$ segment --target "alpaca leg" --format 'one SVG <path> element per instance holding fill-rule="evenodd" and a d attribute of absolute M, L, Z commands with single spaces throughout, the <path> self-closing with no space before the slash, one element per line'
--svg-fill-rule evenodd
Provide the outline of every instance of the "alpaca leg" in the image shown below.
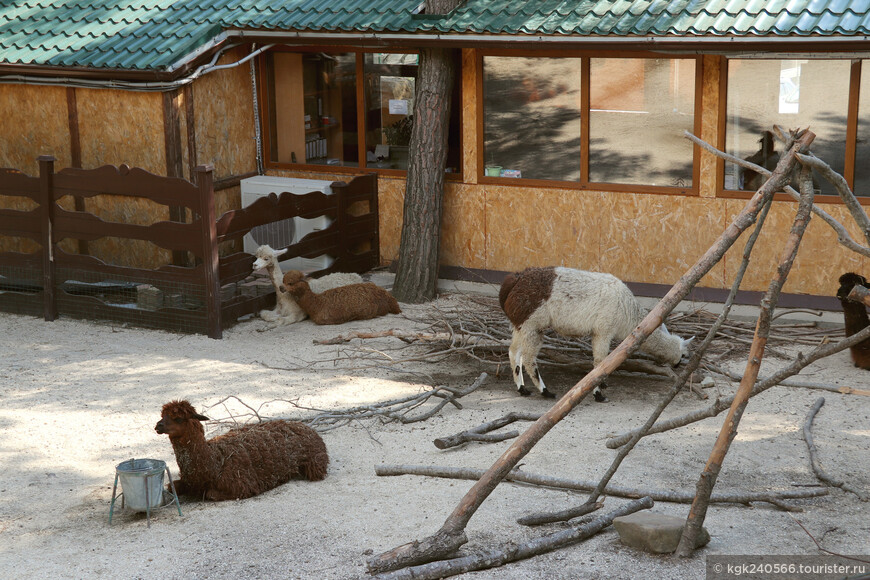
<path fill-rule="evenodd" d="M 553 398 L 556 396 L 547 389 L 540 374 L 537 364 L 537 356 L 543 344 L 543 333 L 536 332 L 527 337 L 524 345 L 526 354 L 523 365 L 527 373 L 539 391 L 541 395 L 547 398 Z"/>
<path fill-rule="evenodd" d="M 610 346 L 612 337 L 608 336 L 602 336 L 595 334 L 592 339 L 593 363 L 595 368 L 606 358 L 610 351 Z M 604 381 L 593 390 L 593 396 L 596 402 L 605 402 L 609 399 L 603 394 L 602 390 L 608 387 Z"/>
<path fill-rule="evenodd" d="M 524 341 L 522 333 L 515 329 L 513 331 L 511 344 L 509 348 L 509 362 L 513 378 L 519 394 L 523 396 L 527 396 L 531 393 L 524 388 L 524 382 L 522 370 L 523 360 L 523 345 Z"/>

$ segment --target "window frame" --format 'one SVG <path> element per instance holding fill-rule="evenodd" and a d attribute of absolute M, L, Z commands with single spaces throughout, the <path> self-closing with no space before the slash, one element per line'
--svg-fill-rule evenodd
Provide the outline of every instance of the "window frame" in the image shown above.
<path fill-rule="evenodd" d="M 604 191 L 699 197 L 701 176 L 700 147 L 694 143 L 692 147 L 692 185 L 688 187 L 678 187 L 589 181 L 590 104 L 591 100 L 590 67 L 591 58 L 659 59 L 690 60 L 695 62 L 693 133 L 698 136 L 701 132 L 703 112 L 703 55 L 674 55 L 649 52 L 625 51 L 597 51 L 545 50 L 535 52 L 506 49 L 481 49 L 477 51 L 476 62 L 477 123 L 476 128 L 477 156 L 477 183 L 484 184 L 579 190 Z M 579 181 L 499 177 L 485 176 L 484 89 L 484 58 L 490 56 L 532 58 L 581 58 L 581 173 Z"/>
<path fill-rule="evenodd" d="M 268 52 L 307 53 L 329 53 L 354 54 L 355 62 L 356 86 L 357 146 L 360 160 L 357 166 L 339 165 L 329 165 L 272 161 L 270 153 L 273 145 L 271 135 L 271 94 L 274 89 L 270 79 L 270 72 L 266 64 L 266 53 L 257 57 L 258 63 L 256 69 L 261 148 L 264 168 L 268 170 L 301 171 L 316 173 L 345 174 L 358 174 L 362 171 L 390 177 L 404 177 L 408 174 L 406 169 L 381 168 L 368 165 L 366 159 L 366 130 L 365 73 L 365 54 L 383 53 L 404 54 L 420 54 L 418 49 L 382 48 L 361 48 L 338 46 L 309 46 L 280 45 L 270 48 Z M 445 181 L 461 181 L 463 176 L 463 156 L 462 152 L 464 135 L 460 131 L 459 140 L 459 166 L 455 173 L 445 173 Z M 462 107 L 458 106 L 457 110 L 451 110 L 451 115 L 456 115 L 460 127 L 462 127 Z M 459 102 L 462 102 L 462 82 L 456 82 L 453 89 L 459 91 Z M 461 78 L 461 59 L 457 59 L 457 78 Z"/>
<path fill-rule="evenodd" d="M 843 176 L 850 188 L 854 188 L 860 90 L 862 58 L 837 58 L 837 53 L 795 53 L 795 57 L 819 60 L 851 60 L 848 96 L 845 152 Z M 777 57 L 753 58 L 742 55 L 730 57 L 723 55 L 719 57 L 719 97 L 717 137 L 717 149 L 725 152 L 726 142 L 728 104 L 728 65 L 731 60 L 767 60 L 780 61 L 791 55 L 783 54 Z M 716 198 L 749 200 L 755 192 L 743 190 L 730 190 L 725 188 L 725 160 L 716 155 Z M 816 203 L 843 204 L 842 199 L 837 195 L 820 194 L 813 196 Z M 784 193 L 775 193 L 774 201 L 795 201 L 792 197 Z M 854 197 L 863 205 L 870 205 L 870 190 L 866 195 Z M 786 126 L 786 130 L 795 128 Z M 870 69 L 865 73 L 870 74 Z"/>

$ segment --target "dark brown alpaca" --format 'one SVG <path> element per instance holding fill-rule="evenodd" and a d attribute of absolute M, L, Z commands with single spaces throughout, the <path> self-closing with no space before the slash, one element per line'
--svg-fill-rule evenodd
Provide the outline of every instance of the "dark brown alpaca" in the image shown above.
<path fill-rule="evenodd" d="M 198 413 L 188 401 L 173 401 L 163 405 L 161 418 L 155 426 L 156 433 L 168 435 L 173 447 L 181 477 L 173 483 L 179 494 L 196 496 L 215 501 L 249 498 L 274 488 L 299 476 L 312 481 L 325 479 L 329 460 L 325 444 L 315 431 L 302 423 L 280 420 L 269 421 L 234 429 L 210 440 L 206 440 L 201 422 L 210 419 Z"/>
<path fill-rule="evenodd" d="M 317 325 L 334 325 L 356 320 L 366 320 L 389 314 L 400 314 L 401 310 L 395 298 L 384 289 L 372 283 L 351 284 L 326 290 L 319 294 L 313 293 L 301 272 L 297 270 L 292 270 L 283 275 L 282 290 L 290 293 L 299 305 Z"/>
<path fill-rule="evenodd" d="M 837 292 L 837 296 L 841 303 L 844 313 L 845 334 L 848 338 L 870 325 L 870 317 L 868 317 L 867 309 L 864 304 L 852 301 L 846 298 L 853 288 L 857 285 L 868 287 L 868 282 L 863 276 L 853 273 L 845 273 L 839 279 L 840 286 Z M 852 360 L 856 367 L 870 370 L 870 339 L 866 339 L 850 348 Z"/>

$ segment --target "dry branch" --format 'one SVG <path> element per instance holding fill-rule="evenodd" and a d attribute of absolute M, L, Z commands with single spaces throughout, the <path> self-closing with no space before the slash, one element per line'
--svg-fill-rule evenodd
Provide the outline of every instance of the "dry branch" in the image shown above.
<path fill-rule="evenodd" d="M 697 282 L 713 268 L 738 238 L 756 219 L 760 210 L 776 189 L 777 184 L 788 177 L 782 173 L 793 165 L 795 150 L 812 142 L 812 133 L 807 132 L 783 158 L 775 173 L 779 173 L 778 179 L 771 179 L 757 191 L 717 240 L 649 313 L 632 333 L 595 368 L 574 386 L 508 448 L 505 452 L 475 484 L 447 519 L 438 532 L 422 541 L 409 543 L 378 555 L 368 561 L 368 571 L 376 573 L 428 562 L 452 553 L 467 541 L 464 530 L 469 520 L 484 501 L 511 470 L 545 435 L 636 350 L 639 344 L 661 325 L 664 319 L 691 290 Z"/>
<path fill-rule="evenodd" d="M 870 258 L 870 247 L 862 246 L 854 240 L 842 224 L 818 206 L 814 204 L 811 210 L 834 230 L 837 235 L 838 243 L 855 252 Z M 685 136 L 703 148 L 724 160 L 754 171 L 768 177 L 772 174 L 770 170 L 719 150 L 703 141 L 686 130 Z M 800 194 L 787 184 L 782 190 L 798 202 Z"/>
<path fill-rule="evenodd" d="M 759 214 L 755 227 L 744 246 L 743 257 L 721 312 L 709 329 L 704 339 L 680 373 L 669 391 L 643 425 L 619 451 L 610 466 L 588 498 L 584 506 L 538 518 L 538 520 L 558 520 L 563 517 L 574 518 L 598 499 L 618 469 L 622 462 L 642 437 L 646 435 L 667 407 L 673 400 L 700 364 L 710 345 L 727 319 L 749 264 L 751 252 L 758 238 L 771 206 L 773 199 L 768 199 Z"/>
<path fill-rule="evenodd" d="M 715 503 L 748 505 L 754 502 L 776 503 L 777 507 L 782 507 L 781 502 L 793 499 L 802 499 L 827 495 L 828 489 L 821 487 L 775 493 L 769 492 L 716 493 L 711 496 L 711 501 Z M 486 473 L 483 469 L 411 465 L 382 465 L 375 466 L 375 471 L 378 476 L 416 475 L 451 479 L 478 480 Z M 505 481 L 559 489 L 582 491 L 590 491 L 596 487 L 596 482 L 573 480 L 528 473 L 513 468 L 505 477 Z M 669 490 L 652 490 L 610 485 L 604 491 L 605 495 L 631 499 L 650 496 L 653 500 L 672 503 L 691 503 L 695 493 Z"/>
<path fill-rule="evenodd" d="M 870 327 L 868 327 L 851 336 L 832 344 L 825 344 L 815 349 L 808 355 L 799 355 L 797 360 L 768 377 L 759 381 L 752 390 L 751 396 L 755 396 L 768 389 L 781 383 L 785 378 L 798 374 L 803 368 L 816 361 L 846 349 L 870 337 Z M 648 431 L 647 435 L 660 433 L 688 425 L 707 418 L 714 417 L 730 406 L 734 400 L 733 396 L 716 401 L 707 407 L 661 422 L 657 423 Z M 640 430 L 633 430 L 613 437 L 607 440 L 606 444 L 607 448 L 616 448 L 624 445 L 632 436 Z M 848 387 L 841 387 L 843 393 L 865 394 L 865 391 Z"/>
<path fill-rule="evenodd" d="M 845 178 L 841 175 L 833 170 L 827 163 L 811 154 L 812 153 L 804 154 L 798 153 L 797 157 L 801 164 L 808 166 L 816 170 L 833 185 L 856 223 L 865 237 L 868 244 L 870 244 L 870 219 L 860 202 L 856 199 Z"/>
<path fill-rule="evenodd" d="M 777 275 L 771 282 L 761 304 L 756 333 L 742 380 L 704 469 L 697 483 L 697 493 L 692 505 L 676 553 L 679 557 L 688 557 L 695 551 L 697 537 L 705 519 L 711 495 L 725 458 L 737 433 L 737 429 L 757 379 L 768 338 L 773 315 L 781 292 L 798 252 L 803 235 L 810 221 L 814 195 L 811 169 L 805 165 L 800 172 L 801 198 L 791 230 L 783 247 L 782 256 L 776 271 Z M 806 152 L 815 135 L 808 130 L 796 136 L 796 142 L 790 148 L 790 155 L 786 155 L 777 166 L 776 170 L 765 186 L 773 182 L 776 189 L 781 189 L 791 172 L 795 162 L 794 157 L 799 150 Z"/>
<path fill-rule="evenodd" d="M 847 298 L 856 302 L 860 302 L 870 307 L 870 290 L 869 290 L 863 286 L 857 285 L 853 287 L 853 288 Z"/>
<path fill-rule="evenodd" d="M 808 414 L 803 429 L 803 436 L 806 442 L 810 456 L 811 464 L 813 471 L 819 480 L 826 484 L 834 487 L 838 487 L 854 494 L 862 501 L 870 501 L 870 498 L 864 493 L 843 481 L 833 479 L 822 467 L 817 454 L 817 450 L 813 438 L 811 430 L 814 419 L 818 412 L 825 403 L 825 399 L 821 396 L 814 404 Z"/>
<path fill-rule="evenodd" d="M 490 432 L 517 421 L 535 421 L 540 418 L 541 414 L 524 413 L 512 412 L 505 416 L 451 436 L 435 439 L 433 443 L 439 449 L 445 449 L 458 446 L 464 443 L 472 441 L 493 442 L 499 442 L 519 435 L 518 431 L 512 431 L 508 433 L 498 434 L 487 434 Z"/>
<path fill-rule="evenodd" d="M 479 554 L 421 565 L 376 576 L 379 580 L 433 580 L 468 572 L 496 567 L 549 552 L 562 547 L 585 540 L 612 524 L 615 518 L 631 514 L 642 509 L 650 509 L 653 505 L 653 500 L 646 497 L 631 502 L 613 511 L 590 522 L 522 543 L 514 547 L 503 550 L 492 550 Z"/>

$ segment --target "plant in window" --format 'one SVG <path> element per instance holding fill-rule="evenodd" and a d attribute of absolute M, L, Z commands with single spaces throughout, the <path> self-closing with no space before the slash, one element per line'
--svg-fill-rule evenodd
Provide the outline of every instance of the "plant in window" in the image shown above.
<path fill-rule="evenodd" d="M 390 126 L 384 127 L 383 131 L 388 144 L 392 146 L 409 146 L 411 135 L 411 131 L 413 124 L 413 115 L 408 115 Z"/>

